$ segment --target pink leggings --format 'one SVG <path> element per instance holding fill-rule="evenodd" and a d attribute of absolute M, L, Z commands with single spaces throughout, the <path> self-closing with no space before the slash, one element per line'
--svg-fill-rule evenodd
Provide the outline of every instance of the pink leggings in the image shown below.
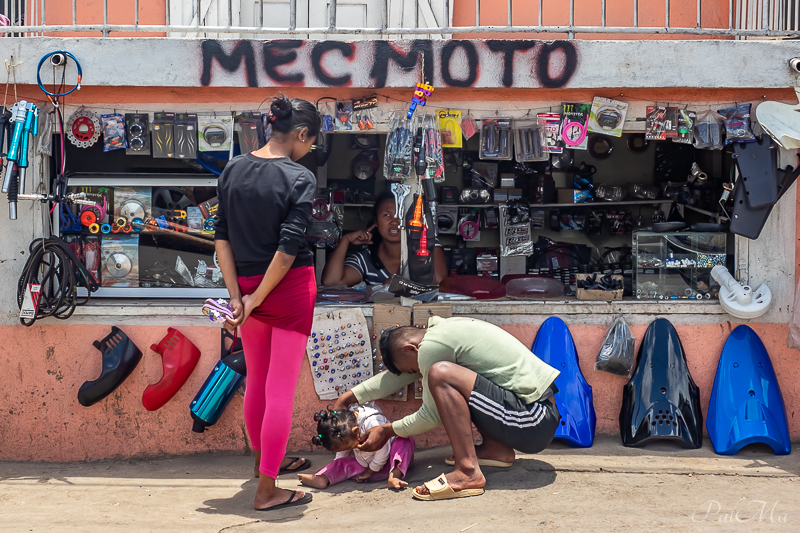
<path fill-rule="evenodd" d="M 274 479 L 278 475 L 280 464 L 285 455 L 291 427 L 294 394 L 304 356 L 308 336 L 299 332 L 281 329 L 265 323 L 251 316 L 240 329 L 247 366 L 247 382 L 244 403 L 244 416 L 246 426 L 254 451 L 262 451 L 259 470 L 263 474 Z"/>
<path fill-rule="evenodd" d="M 399 468 L 401 472 L 401 478 L 405 477 L 407 471 L 413 463 L 415 446 L 415 441 L 411 438 L 396 437 L 391 446 L 389 459 L 382 470 L 372 475 L 370 481 L 388 480 L 389 473 L 395 468 Z M 316 475 L 324 475 L 328 478 L 330 485 L 355 477 L 366 471 L 367 467 L 361 465 L 353 456 L 336 459 L 316 473 Z"/>

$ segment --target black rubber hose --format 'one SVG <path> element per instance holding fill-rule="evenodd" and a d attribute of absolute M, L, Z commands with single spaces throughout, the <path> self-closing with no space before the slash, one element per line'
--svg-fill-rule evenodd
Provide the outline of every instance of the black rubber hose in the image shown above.
<path fill-rule="evenodd" d="M 77 306 L 86 303 L 93 292 L 99 288 L 99 283 L 67 245 L 64 241 L 56 237 L 33 240 L 29 247 L 29 256 L 18 282 L 17 295 L 18 308 L 22 307 L 28 283 L 41 285 L 41 289 L 37 314 L 33 319 L 20 318 L 20 322 L 26 326 L 32 326 L 37 319 L 53 316 L 59 319 L 69 319 Z M 86 298 L 78 298 L 78 287 L 85 287 L 89 293 Z"/>

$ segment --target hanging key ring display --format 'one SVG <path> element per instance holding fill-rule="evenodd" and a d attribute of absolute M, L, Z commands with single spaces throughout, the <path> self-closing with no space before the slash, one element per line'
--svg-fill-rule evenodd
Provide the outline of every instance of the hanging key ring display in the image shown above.
<path fill-rule="evenodd" d="M 39 88 L 55 103 L 53 100 L 67 95 L 81 88 L 82 74 L 82 68 L 80 64 L 73 54 L 67 51 L 62 50 L 52 52 L 43 56 L 38 65 L 37 72 L 37 81 Z M 44 85 L 41 78 L 41 66 L 49 59 L 54 67 L 60 66 L 65 68 L 67 63 L 67 59 L 71 59 L 75 63 L 77 70 L 77 80 L 75 85 L 71 88 L 62 93 L 53 93 L 45 89 Z"/>

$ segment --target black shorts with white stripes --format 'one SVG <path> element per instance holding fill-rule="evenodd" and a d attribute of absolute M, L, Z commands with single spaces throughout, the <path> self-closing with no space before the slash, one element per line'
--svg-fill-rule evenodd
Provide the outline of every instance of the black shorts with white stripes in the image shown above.
<path fill-rule="evenodd" d="M 481 432 L 489 435 L 507 446 L 524 453 L 538 453 L 547 447 L 553 438 L 561 416 L 553 402 L 543 399 L 527 404 L 514 393 L 502 388 L 478 374 L 468 402 L 472 421 Z M 543 396 L 545 398 L 551 397 L 558 389 L 553 384 Z"/>

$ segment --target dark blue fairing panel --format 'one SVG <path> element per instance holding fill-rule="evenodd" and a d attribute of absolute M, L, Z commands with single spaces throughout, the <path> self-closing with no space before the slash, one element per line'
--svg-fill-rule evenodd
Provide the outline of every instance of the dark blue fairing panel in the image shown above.
<path fill-rule="evenodd" d="M 575 447 L 588 447 L 592 445 L 595 435 L 596 417 L 593 405 L 592 388 L 585 380 L 579 367 L 577 354 L 572 337 L 565 323 L 560 318 L 552 317 L 544 322 L 538 332 L 532 348 L 533 353 L 545 362 L 561 372 L 555 382 L 558 391 L 554 397 L 556 405 L 562 417 L 554 438 L 563 440 Z"/>
<path fill-rule="evenodd" d="M 700 448 L 702 444 L 702 416 L 699 391 L 690 374 L 680 340 L 672 324 L 667 319 L 656 319 L 647 330 L 638 354 L 636 371 L 628 384 L 624 386 L 622 408 L 620 414 L 620 428 L 623 445 L 631 447 L 639 447 L 655 440 L 672 440 L 687 448 Z"/>
<path fill-rule="evenodd" d="M 742 325 L 736 328 L 727 339 L 720 358 L 710 400 L 707 423 L 708 432 L 716 453 L 724 455 L 734 455 L 744 446 L 754 443 L 768 444 L 778 455 L 789 454 L 791 449 L 789 433 L 783 398 L 768 354 L 758 335 L 750 327 Z"/>

